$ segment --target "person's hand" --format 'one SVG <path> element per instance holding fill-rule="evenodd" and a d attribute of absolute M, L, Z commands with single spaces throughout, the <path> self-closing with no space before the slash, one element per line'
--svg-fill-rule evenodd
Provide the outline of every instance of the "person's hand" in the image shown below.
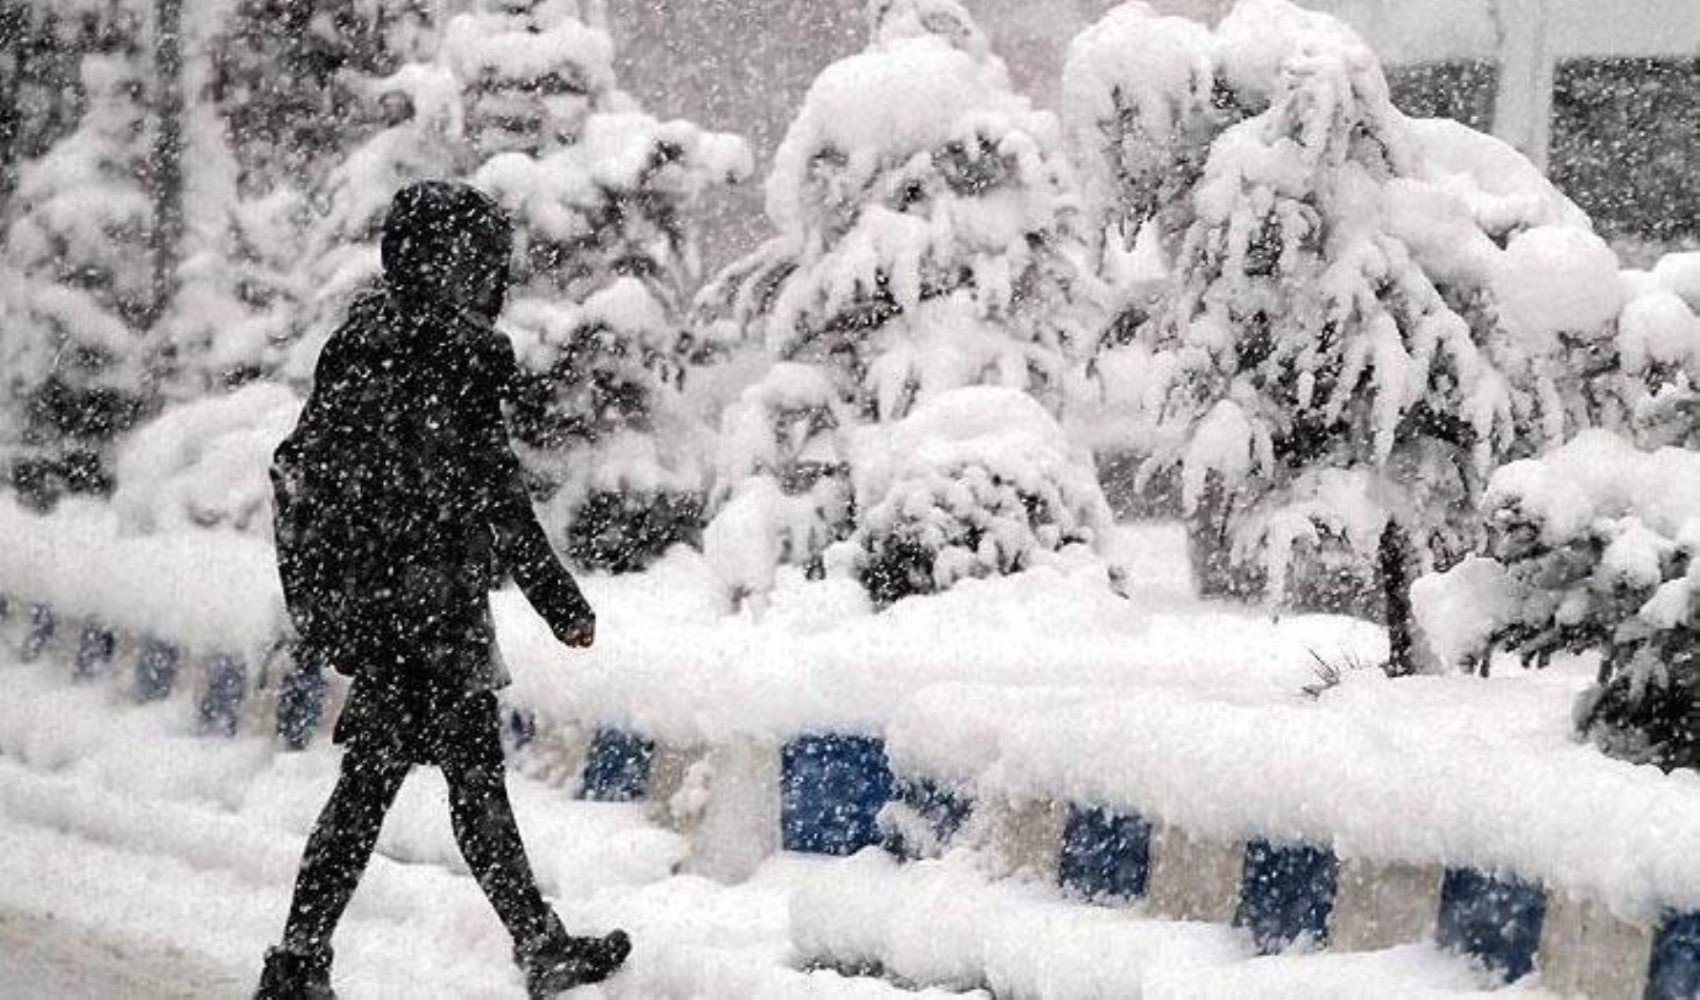
<path fill-rule="evenodd" d="M 563 639 L 564 644 L 572 648 L 588 648 L 593 645 L 595 638 L 595 621 L 593 617 L 578 626 Z"/>

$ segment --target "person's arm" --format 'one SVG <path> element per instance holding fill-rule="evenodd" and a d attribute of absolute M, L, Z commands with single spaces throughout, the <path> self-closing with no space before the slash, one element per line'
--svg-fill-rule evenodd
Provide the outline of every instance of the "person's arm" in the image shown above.
<path fill-rule="evenodd" d="M 529 602 L 546 621 L 557 638 L 568 646 L 587 647 L 594 641 L 595 614 L 569 571 L 563 566 L 550 545 L 525 488 L 520 463 L 511 446 L 501 408 L 502 394 L 517 370 L 511 346 L 498 334 L 491 334 L 491 343 L 475 362 L 475 391 L 468 416 L 472 423 L 473 474 L 485 516 L 492 531 L 497 554 Z"/>

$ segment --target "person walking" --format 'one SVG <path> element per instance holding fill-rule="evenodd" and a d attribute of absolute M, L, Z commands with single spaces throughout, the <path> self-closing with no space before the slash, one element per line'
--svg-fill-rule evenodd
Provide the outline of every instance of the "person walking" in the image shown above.
<path fill-rule="evenodd" d="M 492 326 L 504 303 L 513 240 L 511 223 L 492 199 L 464 184 L 433 181 L 409 185 L 394 196 L 382 227 L 382 288 L 358 300 L 322 350 L 311 395 L 295 430 L 278 448 L 272 464 L 279 571 L 302 657 L 353 677 L 333 738 L 345 749 L 338 781 L 307 842 L 281 943 L 267 952 L 256 1000 L 331 1000 L 332 935 L 374 850 L 382 821 L 413 765 L 439 766 L 448 781 L 453 834 L 475 878 L 513 939 L 513 953 L 534 999 L 607 978 L 624 962 L 631 944 L 622 930 L 591 938 L 570 936 L 537 887 L 507 796 L 495 691 L 509 681 L 495 644 L 488 592 L 507 573 L 564 645 L 584 649 L 595 641 L 595 614 L 545 538 L 530 502 L 500 408 L 518 369 L 511 344 Z"/>

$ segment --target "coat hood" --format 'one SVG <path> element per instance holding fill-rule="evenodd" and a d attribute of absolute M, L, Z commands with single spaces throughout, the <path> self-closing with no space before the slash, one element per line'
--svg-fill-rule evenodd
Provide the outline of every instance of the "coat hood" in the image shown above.
<path fill-rule="evenodd" d="M 418 296 L 476 309 L 492 319 L 500 312 L 508 281 L 513 234 L 511 221 L 492 198 L 463 183 L 427 180 L 404 187 L 393 198 L 382 228 L 381 259 L 387 286 L 405 297 Z"/>

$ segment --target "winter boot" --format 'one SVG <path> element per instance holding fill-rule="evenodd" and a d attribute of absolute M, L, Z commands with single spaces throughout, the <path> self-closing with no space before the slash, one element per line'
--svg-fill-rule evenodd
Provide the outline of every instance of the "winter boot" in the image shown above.
<path fill-rule="evenodd" d="M 268 949 L 261 980 L 254 1000 L 337 1000 L 330 980 L 332 953 L 328 946 L 310 950 L 297 950 L 284 946 Z"/>
<path fill-rule="evenodd" d="M 601 937 L 573 937 L 568 934 L 552 914 L 549 928 L 535 940 L 515 947 L 515 960 L 526 975 L 529 996 L 534 1000 L 553 1000 L 558 994 L 580 986 L 601 982 L 618 970 L 630 952 L 630 939 L 624 931 L 615 930 Z"/>

